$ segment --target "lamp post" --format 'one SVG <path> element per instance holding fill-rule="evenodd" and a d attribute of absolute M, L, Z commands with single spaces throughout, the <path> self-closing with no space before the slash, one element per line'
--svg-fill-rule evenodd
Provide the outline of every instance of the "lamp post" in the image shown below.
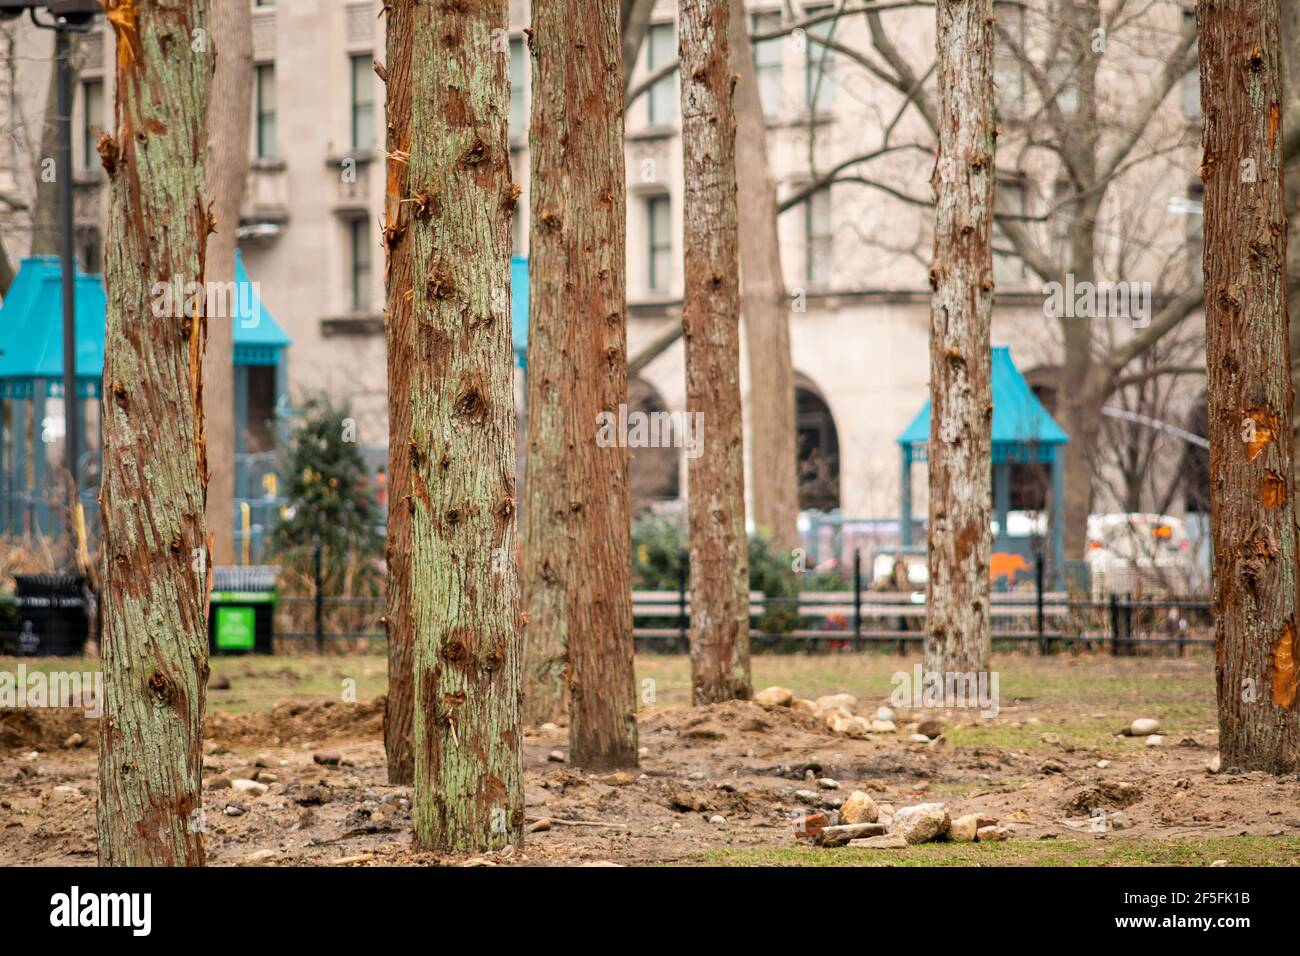
<path fill-rule="evenodd" d="M 79 420 L 77 412 L 75 301 L 74 220 L 71 145 L 72 102 L 70 32 L 88 32 L 93 17 L 103 9 L 97 0 L 0 0 L 0 18 L 18 17 L 25 9 L 36 27 L 55 30 L 56 97 L 58 114 L 55 165 L 58 190 L 61 269 L 63 365 L 63 398 L 65 429 L 64 463 L 69 476 L 70 487 L 68 532 L 70 553 L 75 553 L 75 532 L 73 526 L 78 493 L 76 467 L 80 448 Z M 53 20 L 44 23 L 37 15 L 38 10 L 45 10 Z"/>

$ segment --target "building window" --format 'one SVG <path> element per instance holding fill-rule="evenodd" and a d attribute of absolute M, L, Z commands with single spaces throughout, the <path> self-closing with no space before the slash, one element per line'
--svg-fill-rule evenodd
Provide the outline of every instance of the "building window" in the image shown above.
<path fill-rule="evenodd" d="M 1016 45 L 1012 46 L 999 36 L 995 42 L 994 68 L 995 102 L 999 116 L 1013 119 L 1023 117 L 1025 110 L 1026 76 L 1024 66 L 1018 54 L 1025 46 L 1025 12 L 1023 8 L 1015 8 L 1009 11 L 998 12 L 999 26 L 1005 28 L 1009 36 L 1015 40 Z"/>
<path fill-rule="evenodd" d="M 995 220 L 993 227 L 993 277 L 995 285 L 1021 286 L 1027 281 L 1027 271 L 1024 262 L 1015 252 L 1004 232 Z M 1000 181 L 995 184 L 995 210 L 999 213 L 1024 216 L 1027 210 L 1026 190 L 1023 183 L 1016 181 Z"/>
<path fill-rule="evenodd" d="M 647 122 L 649 126 L 669 125 L 675 120 L 677 109 L 676 73 L 661 79 L 647 91 Z M 647 57 L 647 72 L 652 73 L 677 56 L 674 23 L 651 25 L 646 39 Z"/>
<path fill-rule="evenodd" d="M 1181 84 L 1183 114 L 1189 119 L 1198 119 L 1201 115 L 1201 107 L 1199 66 L 1194 66 L 1185 76 Z M 1196 29 L 1195 16 L 1194 10 L 1183 10 L 1183 29 L 1194 33 Z"/>
<path fill-rule="evenodd" d="M 648 289 L 652 292 L 668 292 L 672 277 L 671 206 L 669 196 L 660 195 L 651 197 L 646 200 L 648 251 Z"/>
<path fill-rule="evenodd" d="M 371 269 L 371 248 L 369 234 L 369 220 L 365 218 L 358 218 L 349 221 L 350 266 L 351 288 L 351 308 L 353 312 L 368 312 L 370 305 Z"/>
<path fill-rule="evenodd" d="M 97 145 L 98 130 L 102 129 L 104 102 L 104 84 L 102 80 L 95 79 L 82 82 L 82 169 L 86 172 L 95 172 L 98 160 Z"/>
<path fill-rule="evenodd" d="M 817 37 L 830 39 L 837 21 L 830 19 L 810 26 L 807 31 L 805 77 L 805 106 L 810 112 L 819 113 L 828 111 L 833 99 L 834 83 L 834 56 L 830 49 L 818 42 Z M 831 7 L 805 8 L 805 16 L 812 16 L 830 11 Z"/>
<path fill-rule="evenodd" d="M 830 283 L 831 275 L 832 238 L 830 188 L 822 188 L 809 196 L 803 203 L 804 211 L 803 223 L 805 244 L 805 279 L 811 286 L 824 286 Z"/>
<path fill-rule="evenodd" d="M 757 86 L 765 115 L 774 116 L 780 111 L 783 92 L 783 74 L 784 42 L 782 38 L 754 42 L 752 46 Z M 780 12 L 754 14 L 751 21 L 751 35 L 760 35 L 780 28 L 782 23 Z"/>
<path fill-rule="evenodd" d="M 351 72 L 351 141 L 353 150 L 373 150 L 375 137 L 375 112 L 374 89 L 372 77 L 372 57 L 369 53 L 350 56 Z"/>
<path fill-rule="evenodd" d="M 510 88 L 509 135 L 511 143 L 524 141 L 527 134 L 527 121 L 524 82 L 526 64 L 526 56 L 521 38 L 511 38 L 510 43 Z"/>
<path fill-rule="evenodd" d="M 1048 71 L 1049 90 L 1053 93 L 1054 102 L 1063 116 L 1071 116 L 1078 111 L 1080 102 L 1078 83 L 1075 65 L 1064 58 L 1062 53 L 1059 58 L 1053 62 Z"/>
<path fill-rule="evenodd" d="M 76 231 L 76 238 L 79 249 L 77 254 L 80 270 L 88 274 L 103 274 L 103 242 L 101 234 L 98 228 L 94 226 L 77 226 Z"/>
<path fill-rule="evenodd" d="M 273 160 L 277 157 L 276 128 L 275 70 L 273 63 L 255 66 L 256 126 L 255 130 L 256 142 L 256 157 L 260 160 Z"/>

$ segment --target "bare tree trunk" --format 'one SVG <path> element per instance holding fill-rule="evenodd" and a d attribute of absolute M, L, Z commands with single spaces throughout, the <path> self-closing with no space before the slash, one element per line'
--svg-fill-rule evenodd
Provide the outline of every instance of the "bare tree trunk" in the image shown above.
<path fill-rule="evenodd" d="M 206 522 L 211 541 L 211 562 L 216 565 L 235 564 L 233 521 L 235 426 L 232 328 L 234 265 L 240 211 L 249 169 L 250 107 L 253 84 L 253 55 L 251 13 L 247 0 L 210 0 L 212 39 L 217 55 L 211 90 L 210 132 L 208 147 L 207 184 L 216 230 L 207 247 L 207 276 L 221 292 L 226 308 L 210 318 L 203 372 L 203 393 L 209 468 Z"/>
<path fill-rule="evenodd" d="M 515 419 L 509 303 L 510 224 L 519 189 L 511 184 L 507 133 L 508 111 L 508 7 L 506 1 L 436 5 L 418 0 L 394 0 L 389 10 L 410 36 L 411 143 L 405 201 L 410 204 L 413 349 L 409 366 L 409 426 L 410 492 L 403 503 L 411 510 L 406 536 L 412 562 L 403 600 L 409 603 L 413 638 L 414 829 L 416 846 L 439 851 L 478 851 L 520 844 L 523 819 L 521 740 L 521 632 L 515 528 Z M 396 85 L 407 81 L 404 70 L 389 77 L 389 89 Z"/>
<path fill-rule="evenodd" d="M 931 417 L 928 451 L 929 489 L 927 631 L 925 642 L 925 670 L 933 674 L 987 670 L 989 650 L 989 590 L 991 483 L 991 442 L 990 325 L 993 299 L 992 240 L 995 164 L 992 63 L 994 38 L 991 0 L 943 0 L 937 6 L 938 153 L 932 180 L 936 200 L 930 343 Z"/>
<path fill-rule="evenodd" d="M 627 401 L 625 274 L 626 209 L 618 0 L 534 0 L 530 45 L 534 59 L 531 134 L 530 325 L 528 375 L 527 501 L 524 518 L 528 621 L 526 710 L 530 722 L 552 719 L 561 712 L 567 689 L 572 763 L 591 768 L 636 766 L 638 760 L 632 628 L 628 452 L 623 441 L 601 441 L 602 422 L 620 420 Z M 575 55 L 574 37 L 582 37 L 582 55 Z"/>
<path fill-rule="evenodd" d="M 730 0 L 730 26 L 737 83 L 735 90 L 736 136 L 736 176 L 738 191 L 747 198 L 738 208 L 741 281 L 740 309 L 743 316 L 749 375 L 750 450 L 752 506 L 755 526 L 780 550 L 799 547 L 797 451 L 795 437 L 795 389 L 790 346 L 789 305 L 784 284 L 777 224 L 777 194 L 769 163 L 765 121 L 748 34 L 748 18 L 743 0 Z"/>
<path fill-rule="evenodd" d="M 729 0 L 682 0 L 679 7 L 684 195 L 684 292 L 682 323 L 686 354 L 687 406 L 696 446 L 688 451 L 691 605 L 691 653 L 693 700 L 696 705 L 752 696 L 749 642 L 748 553 L 745 529 L 744 457 L 739 380 L 739 337 L 738 226 L 736 192 L 734 82 L 729 45 Z"/>
<path fill-rule="evenodd" d="M 207 673 L 207 572 L 204 518 L 205 457 L 201 375 L 205 330 L 202 300 L 156 307 L 153 282 L 203 283 L 205 247 L 211 222 L 203 193 L 211 48 L 193 49 L 188 38 L 205 36 L 205 1 L 111 3 L 107 14 L 117 33 L 116 138 L 101 136 L 99 150 L 110 179 L 110 230 L 106 251 L 107 305 L 102 408 L 103 638 L 106 708 L 100 724 L 98 827 L 100 865 L 203 865 L 201 830 L 202 727 Z"/>
<path fill-rule="evenodd" d="M 412 784 L 413 775 L 412 731 L 414 699 L 412 679 L 413 629 L 408 591 L 411 585 L 410 518 L 412 502 L 410 463 L 411 366 L 417 347 L 414 332 L 412 285 L 413 240 L 408 165 L 411 142 L 412 42 L 409 4 L 394 4 L 388 9 L 386 64 L 380 75 L 387 87 L 387 170 L 385 208 L 387 374 L 389 439 L 387 468 L 388 494 L 386 557 L 388 576 L 385 622 L 388 652 L 388 685 L 383 726 L 389 783 Z"/>
<path fill-rule="evenodd" d="M 1300 757 L 1300 720 L 1296 707 L 1296 533 L 1293 488 L 1292 386 L 1290 373 L 1286 273 L 1287 249 L 1280 119 L 1282 99 L 1278 0 L 1218 0 L 1198 4 L 1202 107 L 1204 118 L 1205 245 L 1204 250 L 1207 367 L 1214 565 L 1217 675 L 1221 758 L 1225 766 L 1279 773 L 1295 771 Z"/>

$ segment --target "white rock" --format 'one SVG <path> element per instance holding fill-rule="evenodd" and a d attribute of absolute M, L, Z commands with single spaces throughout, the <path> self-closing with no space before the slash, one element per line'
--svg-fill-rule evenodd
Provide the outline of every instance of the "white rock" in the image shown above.
<path fill-rule="evenodd" d="M 1163 736 L 1156 734 L 1152 734 L 1145 739 L 1145 746 L 1150 747 L 1156 747 L 1163 746 L 1164 742 Z"/>
<path fill-rule="evenodd" d="M 880 706 L 875 713 L 875 719 L 883 721 L 896 721 L 896 715 L 893 709 L 886 706 Z"/>
<path fill-rule="evenodd" d="M 1216 774 L 1220 772 L 1221 766 L 1221 756 L 1217 754 L 1207 763 L 1206 768 L 1207 772 L 1211 774 Z"/>
<path fill-rule="evenodd" d="M 1130 726 L 1129 731 L 1129 736 L 1146 736 L 1154 734 L 1159 730 L 1159 721 L 1153 718 L 1138 718 L 1133 721 Z"/>
<path fill-rule="evenodd" d="M 727 821 L 722 815 L 712 815 L 709 820 L 710 823 L 716 826 L 724 826 Z"/>
<path fill-rule="evenodd" d="M 893 733 L 897 731 L 897 727 L 895 721 L 877 718 L 870 721 L 870 731 L 878 733 Z"/>
<path fill-rule="evenodd" d="M 1006 828 L 999 826 L 986 826 L 978 829 L 977 834 L 977 840 L 980 842 L 987 842 L 1004 841 L 1010 838 L 1010 833 Z"/>
<path fill-rule="evenodd" d="M 1095 766 L 1099 769 L 1106 769 L 1111 765 L 1111 761 L 1108 759 L 1102 759 L 1098 760 Z"/>
<path fill-rule="evenodd" d="M 930 841 L 947 832 L 950 821 L 949 813 L 945 806 L 939 803 L 927 803 L 901 808 L 893 815 L 889 832 L 902 836 L 909 844 L 916 844 Z"/>
<path fill-rule="evenodd" d="M 873 823 L 879 820 L 879 810 L 871 796 L 863 791 L 856 790 L 851 792 L 849 796 L 840 808 L 840 818 L 843 823 L 848 824 Z"/>
<path fill-rule="evenodd" d="M 858 706 L 858 698 L 852 694 L 843 693 L 831 695 L 825 695 L 814 700 L 818 713 L 824 713 L 836 708 L 844 708 L 850 712 Z"/>
<path fill-rule="evenodd" d="M 913 734 L 909 737 L 909 741 L 913 743 L 928 744 L 931 739 L 925 735 L 917 733 L 919 734 Z"/>
<path fill-rule="evenodd" d="M 789 707 L 793 703 L 794 695 L 790 689 L 778 686 L 772 686 L 756 692 L 753 698 L 754 702 L 766 708 Z"/>
<path fill-rule="evenodd" d="M 826 790 L 839 790 L 840 786 L 839 782 L 831 778 L 819 778 L 816 782 L 819 788 Z"/>
<path fill-rule="evenodd" d="M 1210 865 L 1212 867 L 1227 867 L 1230 865 L 1228 860 L 1222 859 L 1213 861 Z"/>
<path fill-rule="evenodd" d="M 270 849 L 263 849 L 252 852 L 245 857 L 245 862 L 253 864 L 259 863 L 274 858 L 276 855 L 275 851 Z"/>
<path fill-rule="evenodd" d="M 253 796 L 260 796 L 266 793 L 268 789 L 267 785 L 253 780 L 245 779 L 235 779 L 231 781 L 231 787 L 236 791 L 249 794 Z"/>
<path fill-rule="evenodd" d="M 800 698 L 796 698 L 791 705 L 791 709 L 797 712 L 816 716 L 817 710 L 816 704 L 812 700 Z"/>
<path fill-rule="evenodd" d="M 948 829 L 948 838 L 955 842 L 975 842 L 979 826 L 979 816 L 975 814 L 968 814 L 950 821 Z"/>

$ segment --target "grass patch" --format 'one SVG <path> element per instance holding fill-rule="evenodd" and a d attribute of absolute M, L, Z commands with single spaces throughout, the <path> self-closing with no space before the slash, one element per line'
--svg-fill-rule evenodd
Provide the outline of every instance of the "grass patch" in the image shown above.
<path fill-rule="evenodd" d="M 1194 839 L 1164 840 L 1145 838 L 1014 840 L 998 843 L 928 843 L 901 849 L 870 849 L 849 847 L 828 849 L 807 846 L 767 849 L 718 849 L 692 855 L 674 864 L 740 867 L 779 866 L 795 867 L 810 866 L 1032 866 L 1039 867 L 1062 866 L 1204 866 L 1221 859 L 1234 866 L 1294 866 L 1300 863 L 1300 837 L 1235 836 Z"/>

